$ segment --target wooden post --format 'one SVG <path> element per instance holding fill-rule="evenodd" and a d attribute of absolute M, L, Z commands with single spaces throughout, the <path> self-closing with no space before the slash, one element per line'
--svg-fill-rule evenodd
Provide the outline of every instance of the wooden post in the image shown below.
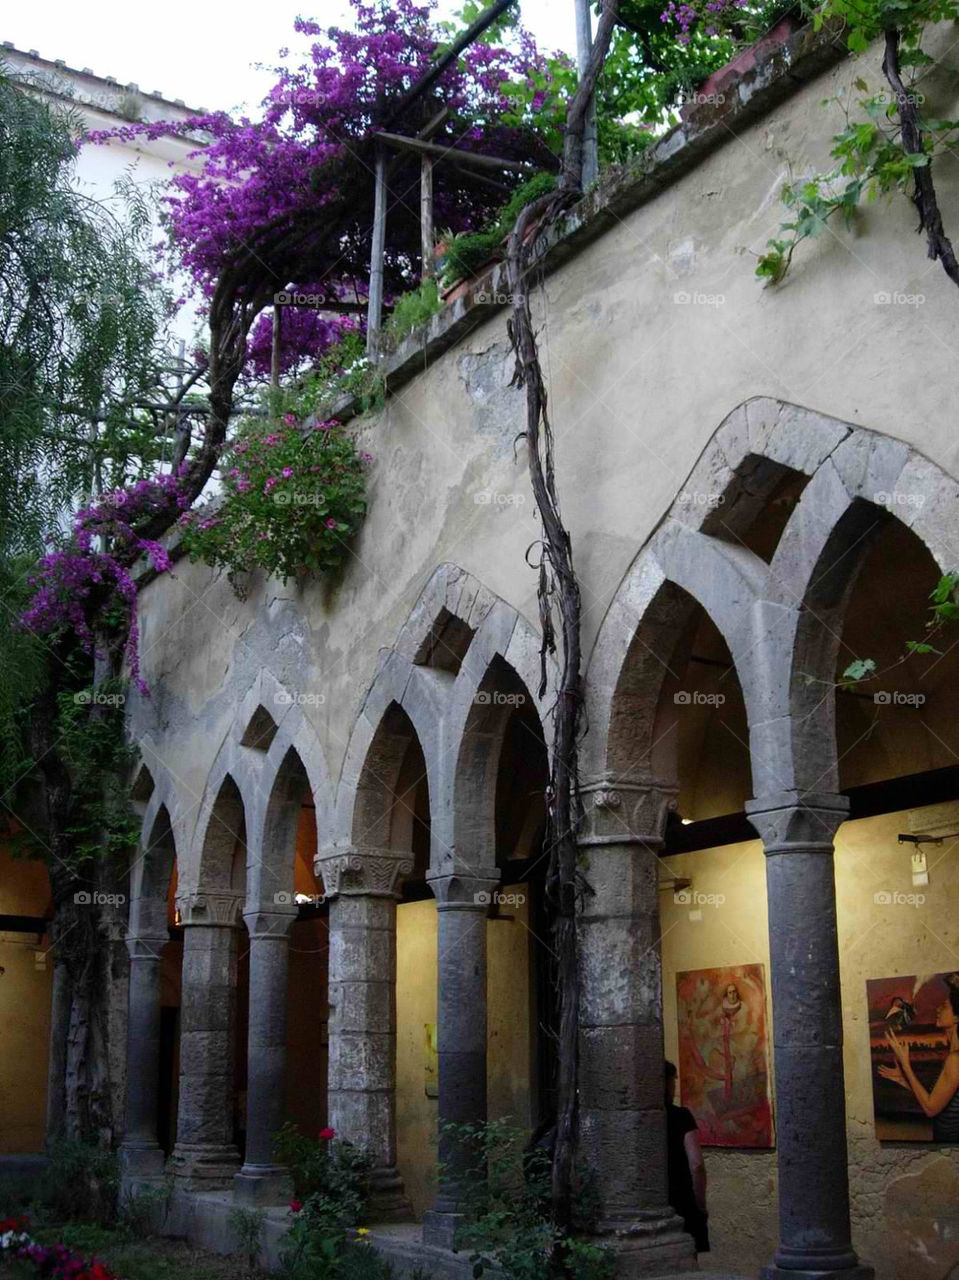
<path fill-rule="evenodd" d="M 588 106 L 583 147 L 583 164 L 582 185 L 584 192 L 597 179 L 599 171 L 597 122 L 596 117 L 596 101 L 594 93 Z M 577 61 L 578 72 L 580 79 L 584 76 L 588 65 L 592 46 L 592 30 L 590 0 L 575 0 L 576 13 Z"/>
<path fill-rule="evenodd" d="M 281 319 L 282 309 L 279 304 L 274 303 L 273 310 L 273 320 L 271 354 L 271 386 L 273 390 L 279 390 L 280 381 L 281 349 Z"/>
<path fill-rule="evenodd" d="M 368 309 L 367 354 L 373 355 L 377 335 L 381 327 L 382 319 L 387 208 L 386 165 L 385 149 L 380 147 L 377 154 L 375 172 L 375 196 Z"/>
<path fill-rule="evenodd" d="M 421 279 L 425 280 L 434 276 L 433 239 L 433 161 L 424 154 L 421 164 L 421 236 L 422 266 Z"/>

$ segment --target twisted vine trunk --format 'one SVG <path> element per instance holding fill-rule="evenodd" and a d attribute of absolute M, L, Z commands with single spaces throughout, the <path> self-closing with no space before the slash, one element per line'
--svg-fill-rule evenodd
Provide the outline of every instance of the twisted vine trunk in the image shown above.
<path fill-rule="evenodd" d="M 913 200 L 919 216 L 919 228 L 926 232 L 928 258 L 940 261 L 947 275 L 955 284 L 959 285 L 959 265 L 951 241 L 945 232 L 932 175 L 931 162 L 914 170 L 914 189 Z M 921 119 L 914 96 L 908 93 L 902 80 L 900 65 L 900 48 L 901 34 L 899 29 L 892 28 L 885 31 L 885 48 L 882 66 L 884 74 L 895 95 L 900 122 L 903 148 L 907 154 L 923 154 L 924 146 Z"/>
<path fill-rule="evenodd" d="M 578 744 L 583 696 L 581 662 L 581 596 L 574 567 L 571 538 L 563 522 L 555 479 L 554 443 L 528 292 L 531 251 L 527 234 L 540 218 L 546 228 L 581 194 L 586 117 L 616 21 L 618 0 L 605 0 L 588 66 L 569 108 L 564 145 L 564 164 L 557 191 L 523 209 L 511 234 L 507 259 L 513 310 L 509 330 L 516 361 L 514 383 L 526 391 L 526 442 L 532 489 L 543 529 L 538 591 L 542 636 L 540 698 L 547 688 L 547 657 L 556 651 L 554 608 L 558 611 L 561 641 L 561 672 L 554 713 L 554 741 L 547 799 L 549 864 L 546 890 L 554 916 L 553 933 L 559 1006 L 559 1050 L 556 1134 L 552 1172 L 551 1206 L 553 1225 L 568 1230 L 572 1222 L 575 1159 L 578 1134 L 578 1034 L 580 997 L 577 934 Z M 562 1255 L 553 1258 L 554 1266 L 562 1266 Z"/>

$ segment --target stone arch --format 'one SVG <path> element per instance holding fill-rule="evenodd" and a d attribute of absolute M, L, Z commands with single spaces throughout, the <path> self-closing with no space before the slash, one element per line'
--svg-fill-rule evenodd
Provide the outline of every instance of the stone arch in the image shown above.
<path fill-rule="evenodd" d="M 128 932 L 131 938 L 151 938 L 165 941 L 167 933 L 167 913 L 170 885 L 177 859 L 177 849 L 172 820 L 166 804 L 161 800 L 145 816 L 137 859 L 131 871 L 131 897 Z"/>
<path fill-rule="evenodd" d="M 527 685 L 501 654 L 494 653 L 470 702 L 468 713 L 457 736 L 458 746 L 453 777 L 453 856 L 441 857 L 440 872 L 448 874 L 455 870 L 470 874 L 487 873 L 496 866 L 496 816 L 497 786 L 503 745 L 511 720 L 517 709 L 526 706 L 531 708 L 544 753 L 547 749 L 541 719 Z"/>
<path fill-rule="evenodd" d="M 245 871 L 245 848 L 247 840 L 248 816 L 242 793 L 230 771 L 225 771 L 211 798 L 205 804 L 198 831 L 197 854 L 197 889 L 200 894 L 219 893 L 227 894 L 237 889 L 238 856 L 243 852 L 243 865 Z"/>
<path fill-rule="evenodd" d="M 921 539 L 943 571 L 959 566 L 959 483 L 905 443 L 778 400 L 763 397 L 745 402 L 728 416 L 711 439 L 666 517 L 631 567 L 610 606 L 590 658 L 587 697 L 592 740 L 585 751 L 586 775 L 600 778 L 617 765 L 625 736 L 633 754 L 651 768 L 655 726 L 649 715 L 666 677 L 653 661 L 675 621 L 670 583 L 701 603 L 726 639 L 746 699 L 753 761 L 760 767 L 752 782 L 757 795 L 799 789 L 829 790 L 835 783 L 834 715 L 829 711 L 812 734 L 809 723 L 819 697 L 812 682 L 834 680 L 839 626 L 847 600 L 871 541 L 890 516 L 899 518 Z M 769 565 L 735 541 L 738 521 L 749 520 L 757 493 L 743 493 L 743 475 L 751 469 L 761 477 L 758 498 L 772 491 L 775 472 L 754 468 L 759 459 L 810 477 L 787 521 Z M 629 655 L 637 643 L 648 648 L 650 671 L 632 687 L 623 684 Z M 740 513 L 726 523 L 734 542 L 718 539 L 716 511 L 731 494 Z M 626 731 L 630 706 L 645 705 L 647 722 Z"/>

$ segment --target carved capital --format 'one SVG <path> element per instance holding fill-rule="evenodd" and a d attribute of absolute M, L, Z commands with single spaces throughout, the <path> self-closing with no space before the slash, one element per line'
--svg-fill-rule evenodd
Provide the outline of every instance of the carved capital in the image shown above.
<path fill-rule="evenodd" d="M 412 854 L 387 848 L 359 845 L 355 846 L 335 846 L 320 853 L 315 860 L 315 871 L 322 877 L 326 898 L 330 899 L 338 895 L 399 897 L 402 881 L 414 871 Z"/>
<path fill-rule="evenodd" d="M 765 853 L 814 852 L 832 853 L 835 833 L 848 816 L 849 802 L 845 796 L 834 794 L 804 794 L 796 792 L 788 792 L 775 796 L 759 798 L 746 802 L 746 813 L 763 842 Z"/>
<path fill-rule="evenodd" d="M 298 909 L 295 903 L 289 904 L 278 904 L 243 912 L 243 918 L 251 940 L 264 938 L 287 939 L 298 914 Z"/>
<path fill-rule="evenodd" d="M 180 922 L 184 927 L 201 926 L 236 927 L 240 922 L 243 903 L 243 894 L 237 891 L 225 890 L 205 891 L 200 890 L 177 897 L 176 902 L 180 917 Z"/>
<path fill-rule="evenodd" d="M 485 867 L 457 873 L 431 875 L 426 878 L 435 896 L 437 910 L 468 910 L 484 913 L 488 910 L 500 880 L 499 870 L 495 867 Z"/>
<path fill-rule="evenodd" d="M 678 787 L 652 779 L 621 779 L 607 775 L 581 785 L 578 791 L 584 814 L 577 842 L 582 846 L 629 844 L 659 845 L 664 838 L 667 813 L 677 807 Z"/>

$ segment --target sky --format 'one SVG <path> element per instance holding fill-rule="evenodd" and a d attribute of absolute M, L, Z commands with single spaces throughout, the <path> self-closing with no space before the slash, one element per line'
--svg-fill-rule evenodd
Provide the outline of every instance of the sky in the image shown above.
<path fill-rule="evenodd" d="M 190 108 L 218 109 L 255 108 L 274 81 L 268 70 L 256 70 L 256 64 L 275 65 L 281 47 L 290 47 L 291 56 L 308 43 L 293 31 L 293 21 L 299 13 L 326 25 L 345 21 L 351 9 L 345 0 L 269 0 L 264 4 L 228 4 L 223 0 L 167 0 L 159 8 L 139 9 L 127 0 L 96 0 L 82 5 L 73 0 L 46 0 L 42 3 L 9 5 L 0 25 L 0 40 L 10 41 L 20 50 L 35 50 L 50 61 L 60 59 L 76 69 L 88 68 L 101 77 L 113 76 L 122 84 L 133 82 L 144 92 L 159 90 L 166 99 L 183 99 Z M 544 50 L 575 52 L 574 0 L 521 0 L 522 19 Z M 439 13 L 447 17 L 462 6 L 462 0 L 439 0 Z"/>

